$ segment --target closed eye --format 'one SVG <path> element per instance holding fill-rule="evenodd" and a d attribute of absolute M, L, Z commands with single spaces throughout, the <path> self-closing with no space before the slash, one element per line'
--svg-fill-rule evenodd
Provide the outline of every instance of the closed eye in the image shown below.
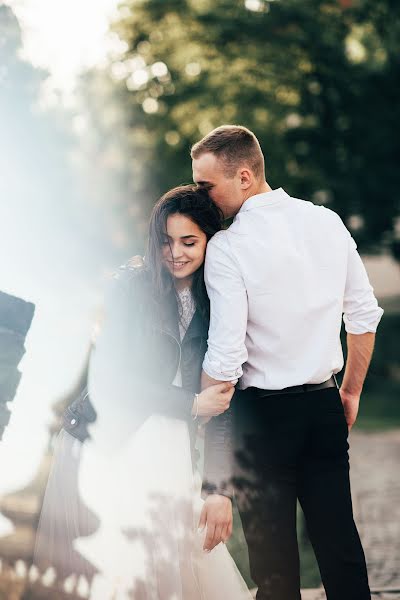
<path fill-rule="evenodd" d="M 213 184 L 206 182 L 199 182 L 198 185 L 201 189 L 211 190 L 214 186 Z"/>

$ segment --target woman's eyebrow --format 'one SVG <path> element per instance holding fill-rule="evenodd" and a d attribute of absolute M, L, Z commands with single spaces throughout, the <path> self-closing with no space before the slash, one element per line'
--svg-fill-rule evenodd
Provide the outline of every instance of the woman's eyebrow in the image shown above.
<path fill-rule="evenodd" d="M 198 239 L 198 236 L 194 235 L 195 234 L 192 234 L 188 235 L 180 236 L 180 239 L 194 238 Z M 173 238 L 166 233 L 164 233 L 163 236 L 168 238 L 171 239 Z"/>

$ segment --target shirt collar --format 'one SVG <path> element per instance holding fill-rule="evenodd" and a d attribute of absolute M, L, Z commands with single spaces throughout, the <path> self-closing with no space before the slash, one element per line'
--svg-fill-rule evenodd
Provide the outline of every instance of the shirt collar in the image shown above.
<path fill-rule="evenodd" d="M 282 188 L 278 188 L 278 189 L 267 192 L 262 193 L 252 196 L 245 201 L 240 209 L 238 214 L 258 207 L 275 205 L 280 202 L 284 199 L 291 198 Z"/>

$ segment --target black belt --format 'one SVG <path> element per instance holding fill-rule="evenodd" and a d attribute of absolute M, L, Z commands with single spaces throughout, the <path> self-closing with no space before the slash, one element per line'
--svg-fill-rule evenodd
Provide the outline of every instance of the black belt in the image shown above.
<path fill-rule="evenodd" d="M 258 397 L 262 397 L 285 394 L 293 394 L 316 391 L 328 388 L 338 388 L 335 376 L 333 374 L 332 377 L 326 381 L 319 384 L 306 384 L 293 386 L 289 387 L 279 390 L 272 390 L 262 389 L 254 387 L 247 388 L 245 391 L 255 394 Z"/>

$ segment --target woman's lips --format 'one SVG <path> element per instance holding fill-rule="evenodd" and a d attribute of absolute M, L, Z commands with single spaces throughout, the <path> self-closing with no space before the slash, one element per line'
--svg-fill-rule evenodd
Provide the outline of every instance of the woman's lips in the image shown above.
<path fill-rule="evenodd" d="M 183 262 L 178 261 L 176 262 L 168 261 L 169 264 L 174 271 L 177 271 L 183 269 L 188 263 L 189 265 L 189 261 Z"/>

